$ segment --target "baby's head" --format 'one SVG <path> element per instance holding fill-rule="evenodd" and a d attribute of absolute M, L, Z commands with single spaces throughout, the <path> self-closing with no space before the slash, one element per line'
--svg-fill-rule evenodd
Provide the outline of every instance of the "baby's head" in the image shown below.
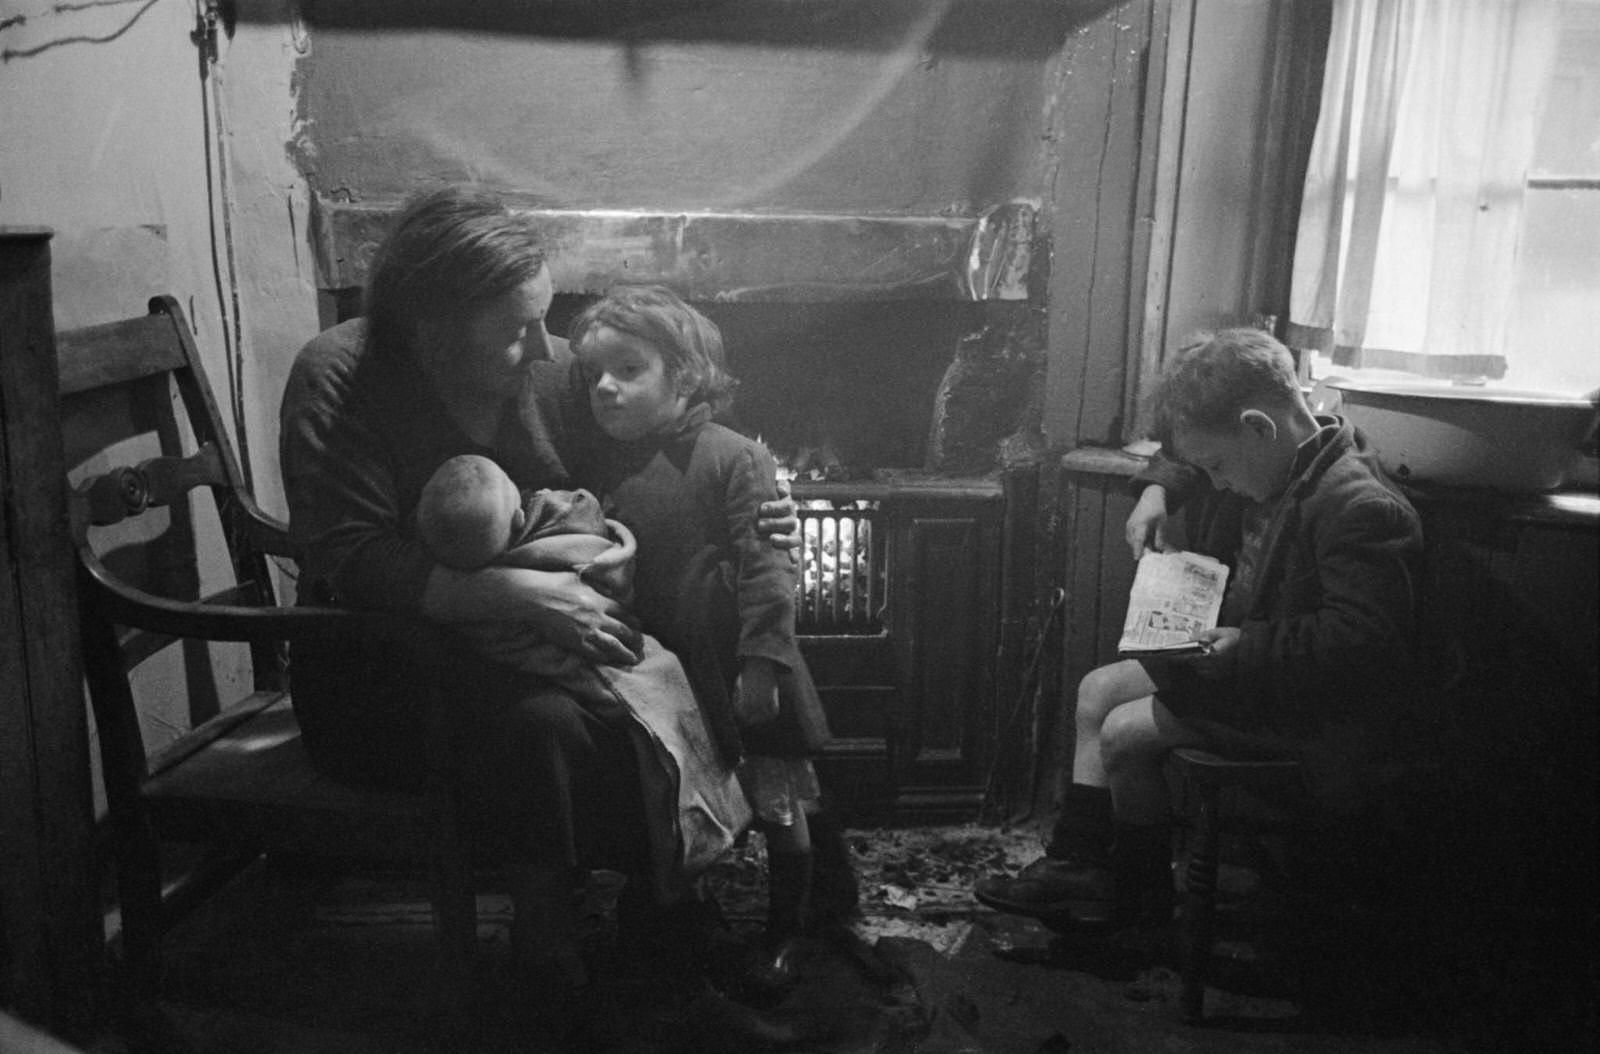
<path fill-rule="evenodd" d="M 633 414 L 623 406 L 644 397 L 658 403 L 682 402 L 681 409 L 707 403 L 714 413 L 727 407 L 737 383 L 726 369 L 721 334 L 715 323 L 663 286 L 617 286 L 582 312 L 572 323 L 568 340 L 584 371 L 592 402 L 603 427 L 617 438 L 638 438 L 625 433 L 661 422 L 624 420 Z M 660 357 L 661 383 L 651 380 L 647 391 L 635 384 L 632 391 L 597 390 L 597 386 L 610 381 L 608 370 L 620 378 L 620 388 L 629 388 L 629 376 L 650 379 L 637 371 L 650 368 L 649 356 Z"/>
<path fill-rule="evenodd" d="M 1315 425 L 1301 393 L 1291 352 L 1268 333 L 1256 329 L 1240 328 L 1201 335 L 1187 343 L 1164 371 L 1154 396 L 1155 435 L 1179 457 L 1206 471 L 1216 488 L 1232 490 L 1258 501 L 1268 499 L 1281 490 L 1300 443 Z"/>
<path fill-rule="evenodd" d="M 432 555 L 442 564 L 462 571 L 485 566 L 505 551 L 524 517 L 518 487 L 492 459 L 476 455 L 458 455 L 442 463 L 423 487 L 416 513 L 419 536 Z"/>

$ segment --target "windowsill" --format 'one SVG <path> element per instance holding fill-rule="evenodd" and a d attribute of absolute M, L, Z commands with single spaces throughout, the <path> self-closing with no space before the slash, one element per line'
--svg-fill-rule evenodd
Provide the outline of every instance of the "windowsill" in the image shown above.
<path fill-rule="evenodd" d="M 1124 449 L 1101 447 L 1081 447 L 1063 455 L 1060 464 L 1061 470 L 1071 473 L 1130 478 L 1148 466 L 1149 456 Z"/>

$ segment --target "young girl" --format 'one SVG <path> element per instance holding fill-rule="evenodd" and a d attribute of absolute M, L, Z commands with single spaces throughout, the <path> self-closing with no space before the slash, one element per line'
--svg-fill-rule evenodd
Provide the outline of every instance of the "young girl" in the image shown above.
<path fill-rule="evenodd" d="M 753 532 L 755 506 L 775 496 L 775 464 L 764 446 L 712 421 L 713 414 L 727 406 L 735 383 L 724 367 L 721 337 L 715 325 L 669 290 L 658 287 L 616 287 L 574 321 L 569 338 L 600 436 L 585 446 L 596 458 L 577 474 L 603 497 L 608 513 L 638 537 L 634 608 L 644 627 L 680 657 L 725 760 L 735 764 L 768 849 L 769 902 L 764 956 L 752 979 L 770 990 L 791 981 L 793 941 L 806 926 L 813 881 L 813 825 L 808 818 L 819 813 L 820 793 L 810 758 L 829 737 L 821 702 L 795 642 L 794 562 Z M 848 853 L 836 826 L 823 823 L 820 843 L 832 886 L 854 887 L 848 876 Z"/>

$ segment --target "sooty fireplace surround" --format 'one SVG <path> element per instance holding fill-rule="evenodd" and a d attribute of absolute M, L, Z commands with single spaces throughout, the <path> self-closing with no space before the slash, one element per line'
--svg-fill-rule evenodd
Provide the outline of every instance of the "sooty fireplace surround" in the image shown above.
<path fill-rule="evenodd" d="M 1032 793 L 1018 781 L 1032 764 L 1011 736 L 1024 690 L 1024 633 L 1033 599 L 1033 543 L 1038 476 L 1034 434 L 1043 355 L 1041 311 L 1032 303 L 1033 211 L 1009 204 L 972 218 L 668 214 L 527 208 L 550 230 L 550 264 L 558 295 L 549 324 L 555 333 L 592 296 L 616 281 L 658 281 L 676 288 L 722 326 L 733 372 L 742 379 L 735 408 L 741 427 L 760 436 L 792 471 L 807 539 L 797 592 L 801 646 L 824 697 L 835 739 L 823 757 L 826 779 L 845 812 L 862 818 L 973 817 Z M 355 314 L 371 254 L 396 206 L 321 202 L 313 214 L 328 322 Z"/>

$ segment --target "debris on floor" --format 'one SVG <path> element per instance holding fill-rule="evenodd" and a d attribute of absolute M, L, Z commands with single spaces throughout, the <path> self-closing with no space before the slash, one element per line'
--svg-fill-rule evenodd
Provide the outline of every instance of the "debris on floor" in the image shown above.
<path fill-rule="evenodd" d="M 470 1013 L 443 1028 L 427 1008 L 434 947 L 424 877 L 416 874 L 367 874 L 259 866 L 177 929 L 168 940 L 161 1009 L 168 1032 L 183 1041 L 149 1048 L 159 1054 L 433 1054 L 444 1051 L 477 1054 L 707 1054 L 783 1050 L 828 1054 L 1128 1054 L 1158 1049 L 1178 1054 L 1297 1052 L 1422 1054 L 1469 1049 L 1422 1035 L 1366 1032 L 1309 1023 L 1289 992 L 1233 984 L 1207 993 L 1214 1021 L 1202 1028 L 1183 1025 L 1177 1012 L 1179 983 L 1175 962 L 1094 934 L 1056 933 L 1034 920 L 1002 915 L 977 904 L 970 892 L 978 876 L 1021 868 L 1041 851 L 1037 831 L 962 825 L 848 831 L 861 892 L 860 915 L 846 929 L 807 942 L 798 962 L 800 983 L 775 1005 L 747 1005 L 705 969 L 624 956 L 593 992 L 588 1034 L 563 1042 L 531 1039 L 526 1024 L 547 1001 L 541 992 L 519 987 L 509 966 L 510 901 L 492 891 L 479 897 L 479 961 Z M 706 889 L 720 907 L 725 951 L 741 949 L 765 919 L 765 846 L 753 835 L 706 877 Z"/>

